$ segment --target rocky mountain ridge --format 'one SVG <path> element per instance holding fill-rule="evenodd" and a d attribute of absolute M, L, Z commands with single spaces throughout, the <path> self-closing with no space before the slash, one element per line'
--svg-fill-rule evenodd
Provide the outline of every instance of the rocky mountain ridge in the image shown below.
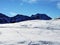
<path fill-rule="evenodd" d="M 37 20 L 35 19 L 42 20 L 50 20 L 53 19 L 45 14 L 42 14 L 38 13 L 29 17 L 29 16 L 18 14 L 17 15 L 13 17 L 9 17 L 4 14 L 0 13 L 0 24 L 8 23 L 12 23 L 24 21 L 29 20 Z"/>

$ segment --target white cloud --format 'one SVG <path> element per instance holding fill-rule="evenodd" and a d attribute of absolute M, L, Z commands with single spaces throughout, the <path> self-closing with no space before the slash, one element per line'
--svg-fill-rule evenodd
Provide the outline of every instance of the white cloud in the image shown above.
<path fill-rule="evenodd" d="M 51 1 L 55 1 L 53 2 L 57 1 L 60 1 L 60 0 L 49 0 Z"/>
<path fill-rule="evenodd" d="M 50 2 L 55 2 L 56 4 L 56 8 L 60 9 L 60 0 L 50 0 Z"/>
<path fill-rule="evenodd" d="M 35 3 L 39 0 L 22 0 L 22 2 L 31 3 Z"/>
<path fill-rule="evenodd" d="M 60 9 L 60 2 L 57 3 L 57 8 Z"/>
<path fill-rule="evenodd" d="M 22 2 L 31 3 L 35 3 L 39 1 L 43 1 L 54 2 L 59 2 L 60 0 L 21 0 Z"/>

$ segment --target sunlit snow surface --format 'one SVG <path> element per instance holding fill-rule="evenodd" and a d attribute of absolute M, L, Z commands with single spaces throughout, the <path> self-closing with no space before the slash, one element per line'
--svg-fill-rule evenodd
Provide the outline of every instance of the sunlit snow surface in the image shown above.
<path fill-rule="evenodd" d="M 0 24 L 0 45 L 60 45 L 60 20 L 33 20 L 29 21 L 26 21 L 17 23 L 7 24 Z"/>

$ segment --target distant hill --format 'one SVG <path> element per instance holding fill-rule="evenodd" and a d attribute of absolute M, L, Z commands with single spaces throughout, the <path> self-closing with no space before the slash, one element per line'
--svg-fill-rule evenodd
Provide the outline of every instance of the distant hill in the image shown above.
<path fill-rule="evenodd" d="M 41 14 L 37 13 L 37 14 L 31 16 L 32 21 L 34 19 L 45 20 L 49 20 L 53 19 L 45 14 Z"/>
<path fill-rule="evenodd" d="M 4 14 L 0 13 L 0 21 L 1 25 L 3 23 L 9 23 L 9 17 Z"/>
<path fill-rule="evenodd" d="M 30 17 L 28 16 L 17 14 L 16 16 L 12 17 L 11 17 L 10 21 L 11 23 L 18 22 L 25 21 L 26 20 L 30 20 Z"/>
<path fill-rule="evenodd" d="M 38 14 L 33 15 L 30 17 L 25 15 L 17 14 L 17 15 L 13 17 L 9 17 L 4 14 L 0 13 L 0 24 L 7 23 L 12 23 L 24 21 L 29 20 L 37 20 L 35 19 L 42 20 L 49 20 L 53 19 L 45 14 L 41 14 L 37 13 Z"/>

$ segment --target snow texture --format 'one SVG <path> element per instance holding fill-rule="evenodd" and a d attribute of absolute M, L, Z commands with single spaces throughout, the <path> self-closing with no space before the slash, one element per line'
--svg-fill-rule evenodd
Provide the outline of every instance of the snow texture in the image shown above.
<path fill-rule="evenodd" d="M 5 24 L 0 24 L 0 45 L 60 45 L 60 20 L 32 20 L 28 21 L 25 21 L 17 23 Z"/>

